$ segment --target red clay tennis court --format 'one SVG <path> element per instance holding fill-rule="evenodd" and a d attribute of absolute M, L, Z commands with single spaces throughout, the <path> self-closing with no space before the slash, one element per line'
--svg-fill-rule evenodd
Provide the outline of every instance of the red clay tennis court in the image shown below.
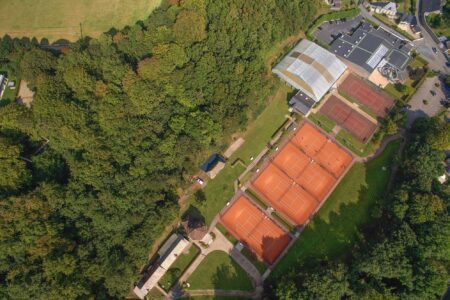
<path fill-rule="evenodd" d="M 305 170 L 295 181 L 318 200 L 318 201 L 322 202 L 335 184 L 336 180 L 328 171 L 323 168 L 316 162 L 311 162 Z"/>
<path fill-rule="evenodd" d="M 292 143 L 302 150 L 303 150 L 305 154 L 311 157 L 315 156 L 320 150 L 327 141 L 327 137 L 312 125 L 309 123 L 304 123 L 303 125 L 291 139 Z"/>
<path fill-rule="evenodd" d="M 336 144 L 332 142 L 328 142 L 314 158 L 318 163 L 330 172 L 338 179 L 342 175 L 352 162 L 353 158 L 349 153 L 342 148 Z"/>
<path fill-rule="evenodd" d="M 372 135 L 376 129 L 377 125 L 371 121 L 355 110 L 350 106 L 337 97 L 332 95 L 324 104 L 319 111 L 329 118 L 335 121 L 339 125 L 348 131 L 349 133 L 362 142 L 367 142 Z"/>
<path fill-rule="evenodd" d="M 291 239 L 289 235 L 246 197 L 242 195 L 221 215 L 221 223 L 237 238 L 248 247 L 259 257 L 271 264 L 273 263 L 289 243 Z"/>
<path fill-rule="evenodd" d="M 287 175 L 292 178 L 297 178 L 310 162 L 311 158 L 309 157 L 294 145 L 292 143 L 288 143 L 278 153 L 273 160 L 274 164 L 278 166 L 280 169 L 284 170 Z"/>
<path fill-rule="evenodd" d="M 378 116 L 383 117 L 387 114 L 388 110 L 392 107 L 394 103 L 393 99 L 389 97 L 383 93 L 374 89 L 376 88 L 371 86 L 363 80 L 356 76 L 350 73 L 345 79 L 338 87 L 339 92 L 357 101 L 366 106 Z"/>
<path fill-rule="evenodd" d="M 269 163 L 265 169 L 256 177 L 252 184 L 262 196 L 271 202 L 275 202 L 279 200 L 288 190 L 292 186 L 293 182 L 287 175 L 276 166 L 272 163 Z"/>
<path fill-rule="evenodd" d="M 276 210 L 280 211 L 283 215 L 296 224 L 305 224 L 309 219 L 320 204 L 317 200 L 301 187 L 297 185 L 293 185 L 285 194 L 279 201 L 272 203 L 272 205 Z"/>

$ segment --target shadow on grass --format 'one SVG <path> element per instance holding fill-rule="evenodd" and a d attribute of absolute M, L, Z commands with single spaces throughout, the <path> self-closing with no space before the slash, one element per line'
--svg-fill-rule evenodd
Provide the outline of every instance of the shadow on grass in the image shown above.
<path fill-rule="evenodd" d="M 340 258 L 345 259 L 351 256 L 351 248 L 364 240 L 364 233 L 370 231 L 374 223 L 378 221 L 382 213 L 383 206 L 387 204 L 386 189 L 390 179 L 391 172 L 389 168 L 394 162 L 400 143 L 394 142 L 389 144 L 382 154 L 372 161 L 364 165 L 359 163 L 355 164 L 318 213 L 306 228 L 292 248 L 276 267 L 270 279 L 279 278 L 288 270 L 311 266 L 321 261 Z"/>

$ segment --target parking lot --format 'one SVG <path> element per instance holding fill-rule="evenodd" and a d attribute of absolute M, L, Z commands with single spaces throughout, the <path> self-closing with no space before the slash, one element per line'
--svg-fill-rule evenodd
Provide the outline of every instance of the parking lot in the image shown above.
<path fill-rule="evenodd" d="M 316 30 L 313 34 L 320 42 L 324 43 L 329 44 L 335 39 L 342 33 L 346 33 L 350 31 L 354 28 L 357 27 L 362 20 L 362 16 L 357 16 L 357 17 L 343 21 L 332 21 L 324 23 L 320 26 L 318 30 Z"/>
<path fill-rule="evenodd" d="M 446 107 L 442 106 L 442 102 L 446 100 L 449 94 L 449 90 L 445 90 L 445 86 L 443 82 L 437 77 L 427 78 L 426 80 L 420 88 L 412 98 L 409 103 L 410 106 L 407 111 L 408 121 L 407 119 L 407 124 L 408 128 L 417 118 L 428 116 L 431 117 L 437 114 Z M 436 87 L 436 84 L 439 84 L 439 87 Z"/>

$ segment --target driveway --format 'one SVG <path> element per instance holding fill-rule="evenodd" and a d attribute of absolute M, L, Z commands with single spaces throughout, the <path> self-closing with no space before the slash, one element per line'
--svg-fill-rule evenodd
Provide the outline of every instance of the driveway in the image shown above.
<path fill-rule="evenodd" d="M 446 99 L 445 92 L 445 85 L 440 81 L 438 77 L 434 77 L 432 78 L 427 78 L 423 84 L 415 94 L 412 98 L 409 103 L 410 106 L 407 110 L 407 127 L 410 127 L 414 121 L 418 118 L 427 116 L 430 117 L 434 116 L 440 111 L 444 108 L 440 102 Z M 435 95 L 433 96 L 430 91 L 434 91 Z M 424 100 L 428 100 L 427 104 L 424 104 Z M 434 86 L 437 83 L 439 83 L 439 87 Z"/>

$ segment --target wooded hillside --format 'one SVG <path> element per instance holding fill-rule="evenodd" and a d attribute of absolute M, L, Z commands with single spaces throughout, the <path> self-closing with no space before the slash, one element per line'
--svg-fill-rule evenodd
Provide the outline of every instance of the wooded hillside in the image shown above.
<path fill-rule="evenodd" d="M 52 53 L 24 40 L 13 40 L 6 36 L 0 42 L 0 60 L 2 68 L 17 76 L 21 76 L 36 93 L 30 110 L 15 103 L 2 103 L 0 113 L 0 298 L 27 299 L 69 299 L 94 297 L 99 299 L 123 298 L 138 276 L 139 269 L 146 262 L 148 251 L 165 226 L 178 216 L 176 188 L 182 185 L 210 150 L 219 148 L 231 133 L 244 126 L 251 112 L 264 104 L 264 96 L 270 89 L 263 56 L 276 42 L 308 26 L 316 13 L 316 0 L 280 0 L 234 1 L 186 0 L 165 2 L 148 19 L 119 31 L 113 30 L 97 39 L 84 38 L 60 53 Z"/>

